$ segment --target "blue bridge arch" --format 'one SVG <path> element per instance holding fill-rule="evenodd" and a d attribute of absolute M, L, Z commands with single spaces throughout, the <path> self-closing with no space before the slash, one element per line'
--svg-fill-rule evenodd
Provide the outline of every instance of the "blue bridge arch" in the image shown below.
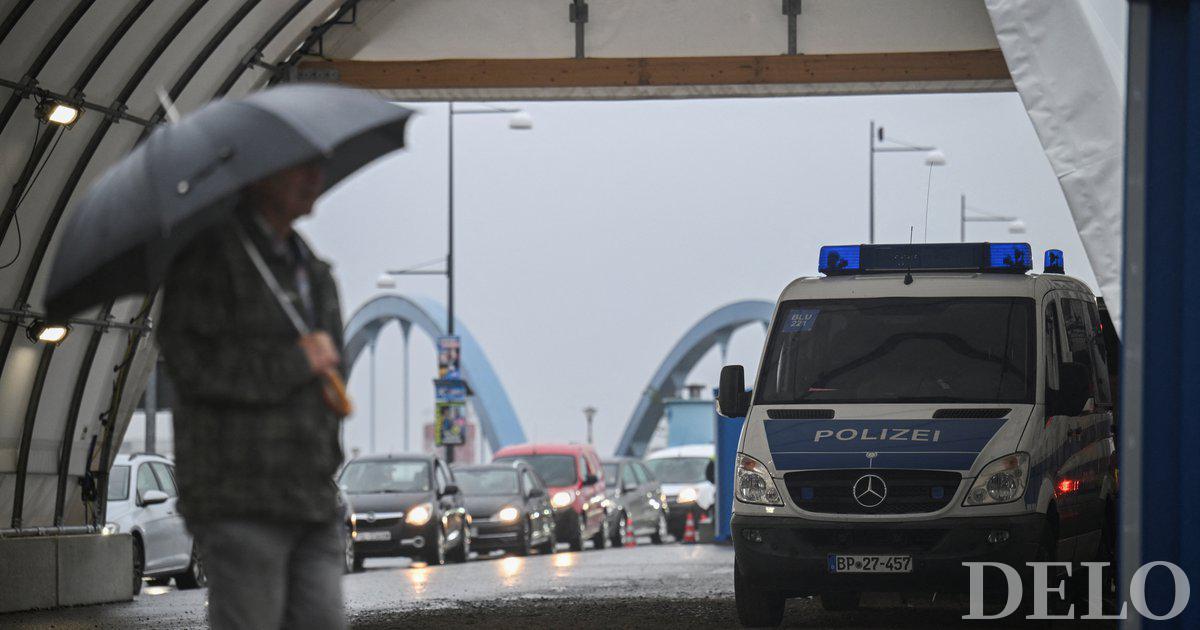
<path fill-rule="evenodd" d="M 456 334 L 461 338 L 461 369 L 473 392 L 473 406 L 479 419 L 482 430 L 492 452 L 504 446 L 526 442 L 525 434 L 504 388 L 480 345 L 460 319 L 455 319 Z M 444 335 L 446 330 L 446 308 L 436 301 L 428 298 L 387 294 L 373 298 L 358 309 L 345 325 L 345 364 L 349 373 L 363 352 L 374 343 L 382 328 L 394 320 L 407 330 L 414 325 L 433 338 Z"/>
<path fill-rule="evenodd" d="M 616 450 L 618 456 L 642 456 L 664 412 L 663 399 L 678 395 L 688 374 L 705 354 L 714 346 L 725 347 L 732 333 L 743 326 L 759 323 L 765 326 L 769 324 L 774 308 L 774 303 L 760 300 L 745 300 L 725 305 L 711 312 L 689 329 L 675 345 L 657 369 L 643 393 L 626 427 Z"/>

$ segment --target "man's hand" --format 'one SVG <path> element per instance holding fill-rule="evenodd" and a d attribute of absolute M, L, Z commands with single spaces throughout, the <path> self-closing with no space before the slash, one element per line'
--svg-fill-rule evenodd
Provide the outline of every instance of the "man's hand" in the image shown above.
<path fill-rule="evenodd" d="M 298 343 L 304 352 L 306 356 L 313 374 L 320 375 L 338 366 L 340 362 L 340 357 L 329 334 L 321 331 L 316 331 L 300 337 Z"/>

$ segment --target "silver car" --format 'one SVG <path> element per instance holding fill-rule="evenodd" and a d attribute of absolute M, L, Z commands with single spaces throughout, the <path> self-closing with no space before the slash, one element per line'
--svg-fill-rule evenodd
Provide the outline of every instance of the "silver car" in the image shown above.
<path fill-rule="evenodd" d="M 207 580 L 197 549 L 176 506 L 178 495 L 172 462 L 161 456 L 146 454 L 118 455 L 110 473 L 108 487 L 108 521 L 103 530 L 105 534 L 129 533 L 133 539 L 134 594 L 140 592 L 144 577 L 164 586 L 172 577 L 180 590 L 205 587 Z"/>

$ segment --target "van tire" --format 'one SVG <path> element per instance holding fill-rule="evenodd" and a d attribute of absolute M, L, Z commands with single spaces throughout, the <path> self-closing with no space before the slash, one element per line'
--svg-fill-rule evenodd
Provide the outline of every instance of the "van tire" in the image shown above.
<path fill-rule="evenodd" d="M 753 586 L 744 576 L 735 558 L 734 574 L 735 578 L 735 597 L 738 620 L 744 627 L 777 627 L 782 623 L 786 600 L 778 592 Z"/>
<path fill-rule="evenodd" d="M 585 522 L 581 514 L 574 512 L 574 525 L 572 533 L 568 536 L 567 542 L 571 551 L 582 551 L 584 546 L 585 536 Z"/>
<path fill-rule="evenodd" d="M 827 611 L 834 612 L 841 612 L 850 611 L 858 609 L 861 601 L 861 593 L 857 592 L 834 592 L 830 593 L 820 593 L 821 606 Z"/>

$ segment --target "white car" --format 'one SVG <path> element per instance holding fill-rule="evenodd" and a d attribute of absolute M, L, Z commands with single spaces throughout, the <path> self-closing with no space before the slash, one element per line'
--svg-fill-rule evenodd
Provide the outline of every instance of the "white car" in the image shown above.
<path fill-rule="evenodd" d="M 666 495 L 669 510 L 668 531 L 678 539 L 683 539 L 687 516 L 691 514 L 696 525 L 700 525 L 703 515 L 712 520 L 714 515 L 715 487 L 713 483 L 715 448 L 713 444 L 695 444 L 662 449 L 651 454 L 644 460 L 644 464 L 661 484 L 662 492 Z"/>
<path fill-rule="evenodd" d="M 130 534 L 133 539 L 133 588 L 135 594 L 140 592 L 144 577 L 163 584 L 174 578 L 178 589 L 189 589 L 205 587 L 207 580 L 197 549 L 176 506 L 178 495 L 172 461 L 160 456 L 147 454 L 118 455 L 110 472 L 108 487 L 107 523 L 103 529 L 104 534 Z"/>

